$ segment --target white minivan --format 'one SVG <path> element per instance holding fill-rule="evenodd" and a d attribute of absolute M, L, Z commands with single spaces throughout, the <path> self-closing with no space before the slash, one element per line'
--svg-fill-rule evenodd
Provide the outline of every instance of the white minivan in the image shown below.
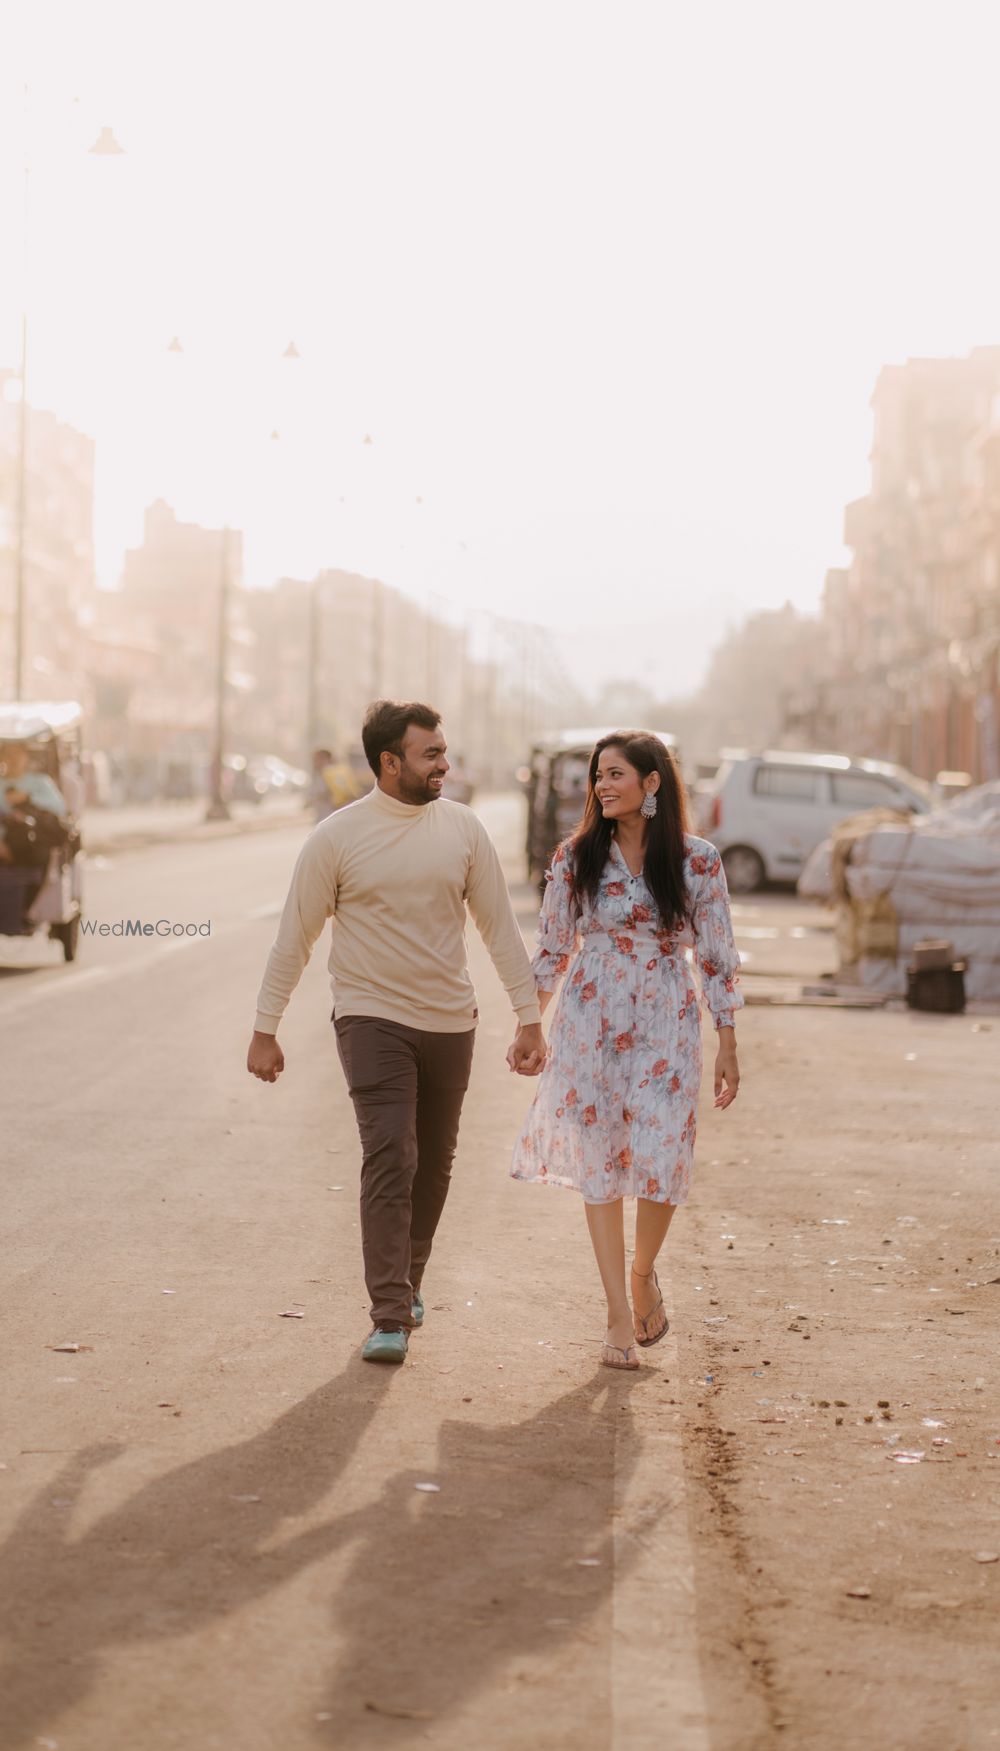
<path fill-rule="evenodd" d="M 713 782 L 702 790 L 697 802 L 698 830 L 720 850 L 731 893 L 750 894 L 766 881 L 795 882 L 813 849 L 844 819 L 868 809 L 879 807 L 926 814 L 934 804 L 931 788 L 905 769 L 884 763 L 829 754 L 778 752 L 724 757 Z"/>

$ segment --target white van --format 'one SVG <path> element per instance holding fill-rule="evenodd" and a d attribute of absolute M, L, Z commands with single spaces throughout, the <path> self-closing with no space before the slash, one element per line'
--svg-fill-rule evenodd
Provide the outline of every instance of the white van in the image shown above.
<path fill-rule="evenodd" d="M 697 799 L 698 830 L 720 850 L 731 893 L 750 894 L 766 881 L 794 882 L 814 849 L 842 819 L 876 807 L 926 814 L 934 804 L 931 788 L 905 769 L 884 763 L 829 754 L 778 752 L 724 757 L 714 780 Z"/>

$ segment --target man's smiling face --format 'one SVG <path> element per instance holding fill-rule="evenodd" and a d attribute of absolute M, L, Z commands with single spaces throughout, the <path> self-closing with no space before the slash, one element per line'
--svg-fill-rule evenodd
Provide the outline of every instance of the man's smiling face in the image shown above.
<path fill-rule="evenodd" d="M 404 735 L 396 780 L 399 799 L 412 805 L 420 806 L 440 797 L 445 779 L 450 768 L 446 755 L 446 740 L 441 726 L 428 730 L 411 724 Z"/>

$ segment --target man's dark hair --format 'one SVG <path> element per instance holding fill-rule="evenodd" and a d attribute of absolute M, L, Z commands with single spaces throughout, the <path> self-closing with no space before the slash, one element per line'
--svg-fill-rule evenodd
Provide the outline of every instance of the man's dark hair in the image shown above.
<path fill-rule="evenodd" d="M 366 758 L 377 779 L 381 776 L 380 758 L 384 751 L 402 758 L 402 743 L 408 728 L 413 725 L 428 730 L 436 729 L 441 721 L 440 714 L 433 707 L 417 702 L 402 702 L 387 700 L 377 700 L 370 705 L 366 713 L 362 731 L 362 739 Z"/>

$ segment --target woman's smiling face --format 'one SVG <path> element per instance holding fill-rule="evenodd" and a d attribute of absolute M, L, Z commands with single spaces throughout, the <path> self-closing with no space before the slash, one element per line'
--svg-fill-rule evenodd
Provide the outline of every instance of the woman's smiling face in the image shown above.
<path fill-rule="evenodd" d="M 605 819 L 617 820 L 639 813 L 645 793 L 643 780 L 638 770 L 628 761 L 620 748 L 611 745 L 601 751 L 595 781 L 595 791 Z"/>

